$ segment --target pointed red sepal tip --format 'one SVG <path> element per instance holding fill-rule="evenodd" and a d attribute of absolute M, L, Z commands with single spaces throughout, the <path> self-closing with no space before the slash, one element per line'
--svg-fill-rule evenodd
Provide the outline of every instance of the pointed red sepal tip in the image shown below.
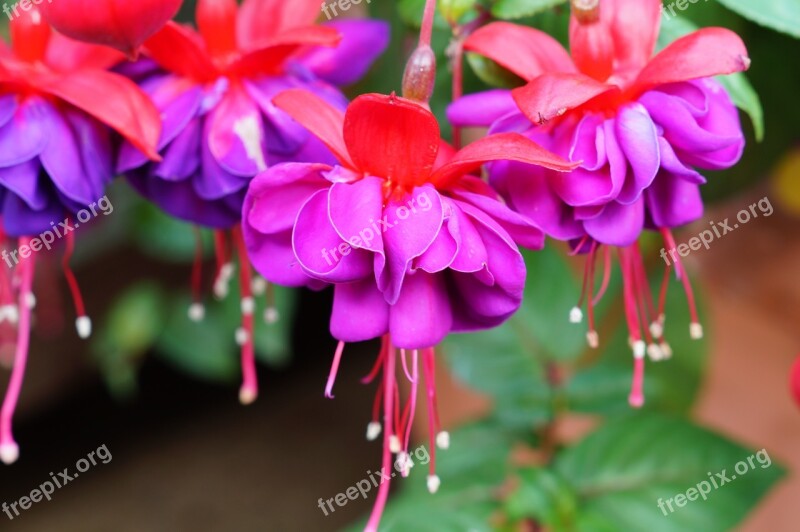
<path fill-rule="evenodd" d="M 46 54 L 51 34 L 51 29 L 38 9 L 34 6 L 29 12 L 23 12 L 21 16 L 12 19 L 10 26 L 10 35 L 13 50 L 16 56 L 23 61 L 32 62 L 42 61 Z"/>
<path fill-rule="evenodd" d="M 800 406 L 800 358 L 799 356 L 792 368 L 790 376 L 790 387 L 792 395 L 799 408 Z"/>
<path fill-rule="evenodd" d="M 571 0 L 572 13 L 581 25 L 592 24 L 600 20 L 600 0 Z"/>
<path fill-rule="evenodd" d="M 436 57 L 434 52 L 430 46 L 421 46 L 416 49 L 410 58 L 406 66 L 403 79 L 403 96 L 408 99 L 415 100 L 424 103 L 429 103 L 434 91 L 436 76 Z"/>

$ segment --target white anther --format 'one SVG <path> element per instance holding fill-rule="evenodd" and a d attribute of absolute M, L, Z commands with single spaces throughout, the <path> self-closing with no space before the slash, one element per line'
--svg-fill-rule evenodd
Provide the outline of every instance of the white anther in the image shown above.
<path fill-rule="evenodd" d="M 255 300 L 251 297 L 246 297 L 241 299 L 241 310 L 242 314 L 246 316 L 250 316 L 254 313 L 255 309 Z"/>
<path fill-rule="evenodd" d="M 87 339 L 91 336 L 92 332 L 92 323 L 91 319 L 87 316 L 82 316 L 76 319 L 76 327 L 78 335 L 82 339 Z"/>
<path fill-rule="evenodd" d="M 434 494 L 438 491 L 441 485 L 441 481 L 438 475 L 429 475 L 427 478 L 427 486 L 429 493 Z"/>
<path fill-rule="evenodd" d="M 588 331 L 586 336 L 588 345 L 593 349 L 597 349 L 599 346 L 599 336 L 597 331 Z"/>
<path fill-rule="evenodd" d="M 690 323 L 690 335 L 692 339 L 697 340 L 702 339 L 704 335 L 703 326 L 699 323 Z"/>
<path fill-rule="evenodd" d="M 274 324 L 278 322 L 280 317 L 278 310 L 274 307 L 268 307 L 264 313 L 264 321 L 270 325 Z"/>
<path fill-rule="evenodd" d="M 582 322 L 583 318 L 583 313 L 580 308 L 576 306 L 571 309 L 570 314 L 570 322 L 574 324 L 578 324 Z"/>
<path fill-rule="evenodd" d="M 633 351 L 635 359 L 643 359 L 645 356 L 647 348 L 646 344 L 643 340 L 639 340 L 634 342 L 633 347 Z"/>
<path fill-rule="evenodd" d="M 390 452 L 396 454 L 402 452 L 402 446 L 399 438 L 395 435 L 391 435 L 389 439 L 389 448 Z"/>
<path fill-rule="evenodd" d="M 450 445 L 450 433 L 446 431 L 442 431 L 437 434 L 436 439 L 436 444 L 439 449 L 445 450 L 449 449 Z"/>
<path fill-rule="evenodd" d="M 380 422 L 373 421 L 368 424 L 366 434 L 366 439 L 369 441 L 375 441 L 380 435 L 382 430 L 382 426 Z"/>
<path fill-rule="evenodd" d="M 188 316 L 191 321 L 196 322 L 200 322 L 204 320 L 205 314 L 205 306 L 201 303 L 194 303 L 189 306 L 188 312 Z"/>
<path fill-rule="evenodd" d="M 250 337 L 247 331 L 243 328 L 238 328 L 235 333 L 235 337 L 237 345 L 242 346 L 246 345 L 249 341 Z"/>

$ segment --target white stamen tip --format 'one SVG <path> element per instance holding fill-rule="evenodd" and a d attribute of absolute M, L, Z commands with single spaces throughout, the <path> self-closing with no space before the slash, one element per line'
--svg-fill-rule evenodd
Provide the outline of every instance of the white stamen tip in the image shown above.
<path fill-rule="evenodd" d="M 439 449 L 445 450 L 449 449 L 450 445 L 450 433 L 446 431 L 442 431 L 437 434 L 436 439 L 436 444 Z"/>
<path fill-rule="evenodd" d="M 19 457 L 19 448 L 17 444 L 13 442 L 1 444 L 0 447 L 0 461 L 7 465 L 11 465 L 17 461 Z"/>
<path fill-rule="evenodd" d="M 87 316 L 82 316 L 76 319 L 76 327 L 79 338 L 86 340 L 91 336 L 92 332 L 92 323 L 91 319 Z"/>
<path fill-rule="evenodd" d="M 438 491 L 441 485 L 441 479 L 436 475 L 429 475 L 427 478 L 427 486 L 429 493 L 434 494 Z"/>
<path fill-rule="evenodd" d="M 243 386 L 240 390 L 239 396 L 239 400 L 241 404 L 246 406 L 253 404 L 256 400 L 258 395 L 257 391 L 251 388 Z"/>
<path fill-rule="evenodd" d="M 249 335 L 247 331 L 242 328 L 236 329 L 235 337 L 237 345 L 244 346 L 250 340 Z"/>
<path fill-rule="evenodd" d="M 588 345 L 593 349 L 597 349 L 599 346 L 599 334 L 595 331 L 589 331 L 586 336 Z"/>
<path fill-rule="evenodd" d="M 274 307 L 270 307 L 265 310 L 264 316 L 264 320 L 267 324 L 271 325 L 277 323 L 280 317 L 278 310 Z"/>
<path fill-rule="evenodd" d="M 396 454 L 401 452 L 402 448 L 399 438 L 395 435 L 391 435 L 389 441 L 389 446 L 390 452 Z"/>
<path fill-rule="evenodd" d="M 191 321 L 196 322 L 200 322 L 204 320 L 205 314 L 205 306 L 201 303 L 193 303 L 188 310 L 188 316 Z"/>
<path fill-rule="evenodd" d="M 583 318 L 583 314 L 582 310 L 578 307 L 573 307 L 570 312 L 570 322 L 574 324 L 578 324 L 582 322 Z"/>
<path fill-rule="evenodd" d="M 262 277 L 254 277 L 251 283 L 251 289 L 255 295 L 263 295 L 266 291 L 268 285 L 266 280 Z"/>
<path fill-rule="evenodd" d="M 690 323 L 690 335 L 692 339 L 697 340 L 702 339 L 704 335 L 703 326 L 699 323 Z"/>
<path fill-rule="evenodd" d="M 663 341 L 660 345 L 660 349 L 662 353 L 663 357 L 664 360 L 671 359 L 673 355 L 673 352 L 669 344 Z"/>
<path fill-rule="evenodd" d="M 660 361 L 664 358 L 659 345 L 653 343 L 647 346 L 647 353 L 649 357 L 652 361 Z"/>
<path fill-rule="evenodd" d="M 643 359 L 645 356 L 647 348 L 646 343 L 643 341 L 639 340 L 634 342 L 633 347 L 633 351 L 635 359 Z"/>
<path fill-rule="evenodd" d="M 16 306 L 12 304 L 0 306 L 0 324 L 7 320 L 13 323 L 15 322 L 15 315 L 18 319 L 18 314 Z"/>
<path fill-rule="evenodd" d="M 249 316 L 253 314 L 255 310 L 255 300 L 251 297 L 246 297 L 241 300 L 241 311 L 243 315 Z"/>
<path fill-rule="evenodd" d="M 37 301 L 35 295 L 29 292 L 25 294 L 25 302 L 29 309 L 33 309 L 36 307 L 36 303 Z"/>
<path fill-rule="evenodd" d="M 366 438 L 369 441 L 374 441 L 378 438 L 382 431 L 382 427 L 381 423 L 373 421 L 369 423 L 367 427 Z"/>
<path fill-rule="evenodd" d="M 395 463 L 397 468 L 400 470 L 401 474 L 404 478 L 409 476 L 410 471 L 414 466 L 413 459 L 412 461 L 410 454 L 404 451 L 402 451 L 397 455 L 397 459 Z"/>
<path fill-rule="evenodd" d="M 235 267 L 233 263 L 226 263 L 221 267 L 219 277 L 225 279 L 230 280 L 235 272 Z"/>
<path fill-rule="evenodd" d="M 650 331 L 652 335 L 655 339 L 660 339 L 663 335 L 664 329 L 662 323 L 658 321 L 656 321 L 650 324 Z"/>

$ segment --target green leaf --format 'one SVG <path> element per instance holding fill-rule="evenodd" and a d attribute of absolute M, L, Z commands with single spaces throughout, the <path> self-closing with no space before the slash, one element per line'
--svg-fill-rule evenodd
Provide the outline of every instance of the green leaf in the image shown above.
<path fill-rule="evenodd" d="M 439 9 L 445 19 L 452 24 L 456 24 L 470 12 L 474 10 L 474 9 L 479 0 L 439 0 Z"/>
<path fill-rule="evenodd" d="M 795 0 L 772 0 L 764 1 L 742 0 L 718 0 L 721 4 L 745 18 L 776 31 L 790 35 L 796 38 L 800 38 L 800 4 Z"/>
<path fill-rule="evenodd" d="M 519 87 L 525 84 L 524 80 L 512 72 L 504 68 L 495 62 L 478 54 L 472 53 L 466 53 L 465 56 L 471 68 L 481 81 L 492 87 L 509 88 Z"/>
<path fill-rule="evenodd" d="M 239 361 L 234 336 L 235 328 L 226 327 L 223 311 L 216 305 L 207 305 L 205 318 L 201 323 L 192 322 L 186 314 L 192 300 L 187 295 L 175 298 L 170 307 L 166 327 L 157 344 L 157 354 L 181 370 L 201 379 L 218 382 L 231 382 L 239 374 Z"/>
<path fill-rule="evenodd" d="M 559 476 L 548 470 L 536 468 L 527 468 L 518 471 L 519 485 L 506 501 L 505 506 L 506 512 L 510 519 L 517 521 L 527 518 L 531 518 L 555 531 L 567 530 L 574 519 L 578 504 L 576 497 L 571 487 L 562 480 Z"/>
<path fill-rule="evenodd" d="M 687 412 L 691 407 L 698 392 L 704 370 L 708 345 L 707 340 L 692 340 L 689 335 L 690 319 L 686 299 L 680 283 L 673 278 L 670 284 L 665 310 L 667 318 L 665 330 L 665 336 L 673 352 L 672 359 L 659 362 L 647 362 L 645 382 L 645 409 L 673 413 Z M 585 370 L 578 372 L 568 383 L 564 391 L 570 409 L 583 413 L 612 414 L 626 413 L 630 408 L 627 400 L 630 390 L 633 367 L 633 360 L 626 327 L 622 323 L 609 343 L 601 337 L 601 347 L 605 344 L 599 361 Z M 651 288 L 652 293 L 659 294 L 660 273 Z M 702 312 L 702 295 L 696 286 L 695 293 Z"/>
<path fill-rule="evenodd" d="M 493 420 L 488 420 L 460 428 L 451 434 L 451 447 L 446 451 L 439 450 L 436 457 L 437 473 L 442 482 L 440 490 L 434 495 L 429 494 L 426 487 L 427 461 L 418 459 L 425 454 L 415 455 L 420 450 L 424 451 L 427 447 L 419 446 L 416 451 L 411 451 L 416 463 L 408 479 L 400 479 L 401 493 L 390 500 L 382 519 L 380 528 L 382 532 L 404 532 L 410 530 L 430 532 L 460 532 L 465 530 L 487 532 L 494 530 L 489 523 L 489 519 L 501 506 L 495 495 L 498 488 L 505 480 L 510 471 L 509 459 L 512 445 L 511 435 L 503 430 Z M 363 530 L 363 523 L 352 527 L 352 531 Z"/>
<path fill-rule="evenodd" d="M 408 25 L 414 28 L 418 28 L 421 26 L 425 8 L 426 0 L 400 0 L 397 5 L 400 18 Z M 443 17 L 441 12 L 437 11 L 435 18 L 434 27 L 449 30 L 449 26 Z"/>
<path fill-rule="evenodd" d="M 505 20 L 510 20 L 522 18 L 537 14 L 557 6 L 566 3 L 566 0 L 497 0 L 491 8 L 491 12 L 494 17 Z"/>
<path fill-rule="evenodd" d="M 760 98 L 743 72 L 727 76 L 721 76 L 717 78 L 727 90 L 734 104 L 748 115 L 752 121 L 756 139 L 759 143 L 763 140 L 765 132 L 764 113 Z M 699 29 L 693 22 L 681 17 L 673 17 L 668 19 L 662 18 L 661 32 L 659 36 L 659 49 L 662 49 L 675 40 Z"/>
<path fill-rule="evenodd" d="M 711 532 L 729 530 L 736 525 L 783 474 L 782 467 L 772 463 L 765 451 L 760 451 L 758 455 L 720 436 L 685 421 L 647 413 L 627 417 L 605 425 L 575 446 L 564 451 L 555 460 L 554 469 L 578 494 L 580 519 L 614 524 L 616 532 L 654 530 L 666 532 L 692 530 Z M 731 480 L 715 489 L 709 478 L 722 472 Z M 677 505 L 676 496 L 686 497 L 688 490 L 694 500 Z M 704 490 L 706 501 L 699 497 L 699 489 Z M 668 500 L 674 511 L 669 512 Z"/>
<path fill-rule="evenodd" d="M 196 235 L 192 225 L 175 218 L 169 216 L 152 204 L 145 202 L 140 202 L 136 205 L 133 215 L 132 236 L 141 249 L 150 256 L 163 260 L 175 262 L 190 262 L 194 259 L 196 247 Z M 211 249 L 212 239 L 209 231 L 202 231 L 202 237 L 207 251 Z"/>
<path fill-rule="evenodd" d="M 112 393 L 123 398 L 135 393 L 138 368 L 141 358 L 152 346 L 163 329 L 163 298 L 158 287 L 148 282 L 134 286 L 118 298 L 105 320 L 100 323 L 101 327 L 93 339 L 91 347 L 94 358 L 97 362 Z"/>

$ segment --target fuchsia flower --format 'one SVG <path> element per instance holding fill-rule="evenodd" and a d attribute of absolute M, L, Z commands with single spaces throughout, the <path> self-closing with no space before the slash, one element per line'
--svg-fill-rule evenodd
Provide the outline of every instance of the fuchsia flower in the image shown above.
<path fill-rule="evenodd" d="M 165 160 L 153 164 L 129 144 L 122 147 L 118 167 L 138 191 L 173 216 L 208 227 L 227 229 L 239 223 L 243 198 L 250 179 L 280 161 L 334 162 L 328 150 L 270 102 L 274 95 L 289 88 L 307 88 L 343 110 L 348 101 L 335 86 L 356 82 L 388 45 L 388 27 L 381 21 L 349 21 L 326 26 L 312 25 L 319 14 L 319 1 L 247 0 L 238 9 L 236 0 L 199 0 L 197 7 L 198 32 L 173 22 L 145 43 L 144 52 L 150 59 L 122 69 L 141 84 L 164 116 L 164 131 L 158 146 Z"/>
<path fill-rule="evenodd" d="M 74 246 L 73 233 L 60 225 L 67 217 L 100 201 L 106 185 L 113 177 L 112 129 L 149 157 L 158 158 L 155 147 L 161 128 L 158 112 L 143 93 L 128 79 L 104 70 L 121 59 L 121 54 L 109 49 L 78 43 L 51 31 L 37 10 L 33 9 L 11 21 L 11 50 L 0 40 L 0 241 L 7 244 L 9 237 L 18 237 L 14 251 L 2 250 L 4 263 L 0 267 L 0 322 L 7 321 L 16 325 L 16 348 L 11 379 L 0 414 L 0 459 L 7 463 L 15 462 L 19 451 L 12 434 L 12 420 L 25 370 L 33 298 L 34 255 L 25 256 L 44 248 L 42 240 L 30 238 L 48 231 L 54 242 L 57 228 L 63 229 L 67 250 L 64 260 L 65 274 L 72 290 L 78 315 L 77 326 L 79 334 L 85 338 L 91 333 L 91 323 L 85 313 L 69 261 Z"/>
<path fill-rule="evenodd" d="M 418 352 L 422 352 L 430 409 L 434 411 L 433 368 L 434 347 L 449 333 L 497 327 L 520 307 L 527 269 L 516 243 L 537 249 L 543 245 L 543 234 L 535 225 L 505 207 L 483 181 L 471 175 L 488 161 L 508 159 L 564 171 L 574 167 L 516 133 L 499 135 L 476 142 L 457 153 L 441 141 L 438 123 L 430 110 L 408 99 L 374 94 L 360 96 L 349 106 L 345 115 L 309 92 L 294 90 L 281 93 L 273 102 L 320 138 L 338 158 L 337 164 L 281 164 L 258 176 L 251 184 L 244 204 L 244 236 L 253 265 L 270 281 L 291 286 L 335 286 L 330 332 L 340 341 L 326 392 L 330 396 L 344 344 L 383 337 L 383 346 L 371 380 L 383 367 L 384 437 L 384 461 L 389 461 L 390 451 L 406 454 L 415 406 Z M 395 348 L 399 348 L 414 390 L 401 421 L 395 399 Z M 381 430 L 376 413 L 368 435 L 373 440 Z M 385 500 L 388 484 L 382 487 L 373 524 Z M 433 469 L 428 480 L 433 492 L 439 484 Z M 431 442 L 439 429 L 432 413 Z M 406 351 L 411 351 L 411 362 L 406 364 Z"/>
<path fill-rule="evenodd" d="M 448 115 L 456 125 L 490 125 L 490 133 L 517 131 L 569 160 L 580 162 L 580 167 L 566 175 L 507 161 L 491 164 L 490 181 L 514 209 L 532 219 L 552 237 L 571 241 L 577 251 L 590 253 L 583 287 L 589 310 L 589 343 L 596 347 L 598 340 L 593 321 L 593 306 L 606 288 L 608 277 L 596 298 L 593 293 L 595 263 L 603 245 L 618 247 L 623 270 L 626 313 L 636 364 L 631 404 L 643 404 L 642 386 L 645 352 L 655 359 L 669 357 L 669 346 L 663 342 L 663 294 L 657 311 L 651 300 L 637 241 L 644 228 L 662 231 L 669 248 L 675 247 L 670 229 L 698 219 L 704 210 L 699 188 L 705 181 L 697 169 L 720 170 L 736 164 L 743 153 L 744 141 L 737 110 L 720 84 L 711 77 L 747 70 L 750 62 L 743 42 L 734 32 L 720 28 L 705 28 L 674 42 L 653 58 L 659 28 L 661 0 L 574 0 L 570 29 L 572 57 L 551 37 L 537 30 L 500 22 L 479 29 L 465 42 L 466 49 L 484 55 L 522 77 L 528 84 L 512 91 L 499 90 L 468 96 L 451 105 Z M 692 312 L 692 337 L 702 336 L 688 279 L 678 260 L 675 269 L 684 282 Z M 572 321 L 580 322 L 583 314 L 578 307 L 572 311 Z M 605 264 L 608 271 L 609 247 L 605 247 Z"/>

